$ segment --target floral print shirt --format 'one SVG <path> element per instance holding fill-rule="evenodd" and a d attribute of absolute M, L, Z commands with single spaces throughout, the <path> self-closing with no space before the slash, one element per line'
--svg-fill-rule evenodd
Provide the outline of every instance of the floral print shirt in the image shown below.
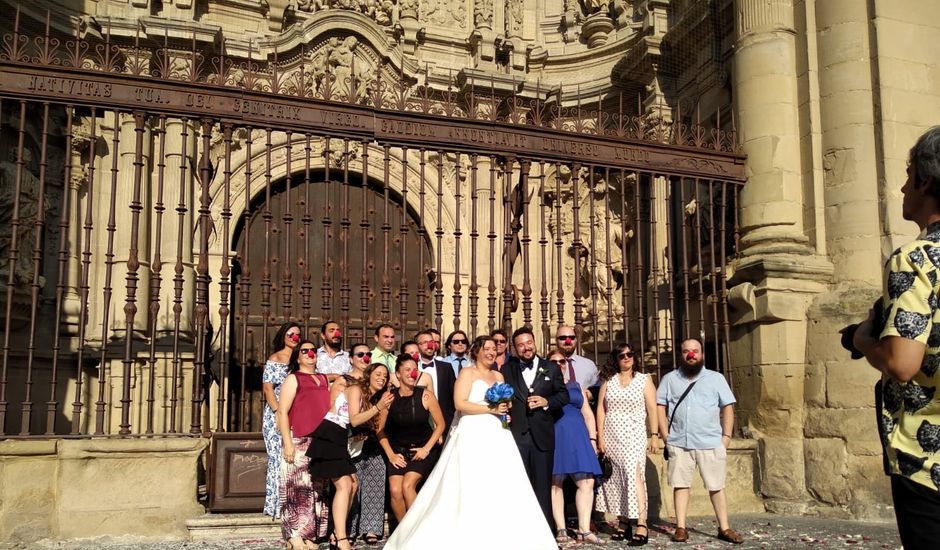
<path fill-rule="evenodd" d="M 880 337 L 895 336 L 920 342 L 927 346 L 921 368 L 908 383 L 902 383 L 889 376 L 884 376 L 882 382 L 882 406 L 879 416 L 888 458 L 889 473 L 901 475 L 935 490 L 940 490 L 940 397 L 936 394 L 940 379 L 940 312 L 938 308 L 938 294 L 940 290 L 940 222 L 928 227 L 918 239 L 896 250 L 886 262 L 883 295 L 885 327 Z"/>

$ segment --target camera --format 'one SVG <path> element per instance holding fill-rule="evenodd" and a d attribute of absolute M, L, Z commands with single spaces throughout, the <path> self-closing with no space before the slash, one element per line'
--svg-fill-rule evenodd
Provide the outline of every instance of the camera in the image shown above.
<path fill-rule="evenodd" d="M 864 356 L 860 351 L 856 349 L 853 343 L 855 334 L 861 323 L 855 323 L 847 326 L 840 330 L 841 336 L 841 344 L 843 348 L 850 352 L 852 359 L 860 359 Z M 881 297 L 873 303 L 872 309 L 874 314 L 873 319 L 871 337 L 878 338 L 885 326 L 884 306 Z"/>

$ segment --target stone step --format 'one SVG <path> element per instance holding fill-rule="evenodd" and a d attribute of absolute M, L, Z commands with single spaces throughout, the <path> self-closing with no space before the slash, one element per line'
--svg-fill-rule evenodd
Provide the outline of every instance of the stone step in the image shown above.
<path fill-rule="evenodd" d="M 201 516 L 187 520 L 186 524 L 191 540 L 196 541 L 225 539 L 274 538 L 280 538 L 281 530 L 281 522 L 263 514 L 257 513 L 236 513 L 228 514 L 208 513 Z"/>

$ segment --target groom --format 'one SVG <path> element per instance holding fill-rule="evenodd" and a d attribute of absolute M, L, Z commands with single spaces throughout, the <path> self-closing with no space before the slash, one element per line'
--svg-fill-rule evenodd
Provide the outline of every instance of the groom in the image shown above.
<path fill-rule="evenodd" d="M 554 532 L 551 501 L 551 484 L 555 443 L 554 421 L 562 414 L 562 409 L 569 401 L 569 395 L 563 381 L 562 375 L 557 365 L 537 356 L 534 336 L 532 330 L 523 326 L 513 333 L 512 340 L 516 355 L 507 361 L 502 370 L 505 382 L 511 384 L 515 390 L 510 408 L 511 421 L 510 426 L 535 494 L 550 528 Z"/>

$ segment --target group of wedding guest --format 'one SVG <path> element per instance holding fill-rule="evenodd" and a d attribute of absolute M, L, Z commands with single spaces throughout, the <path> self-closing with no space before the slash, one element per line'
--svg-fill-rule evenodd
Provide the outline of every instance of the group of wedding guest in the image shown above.
<path fill-rule="evenodd" d="M 440 332 L 426 328 L 396 349 L 395 329 L 386 323 L 374 329 L 375 348 L 359 343 L 344 352 L 339 325 L 331 321 L 321 326 L 321 348 L 302 338 L 300 325 L 286 322 L 278 332 L 263 377 L 265 403 L 263 433 L 269 456 L 264 513 L 281 518 L 283 535 L 291 549 L 310 548 L 329 537 L 331 547 L 348 549 L 353 539 L 374 545 L 385 536 L 386 488 L 391 515 L 399 523 L 415 501 L 420 486 L 433 469 L 454 418 L 454 387 L 461 369 L 472 365 L 469 336 L 459 329 L 448 335 L 442 351 Z M 634 369 L 637 357 L 629 344 L 617 345 L 600 369 L 590 359 L 576 354 L 577 337 L 573 327 L 560 326 L 555 336 L 556 347 L 548 353 L 544 364 L 535 353 L 531 330 L 517 331 L 511 340 L 501 328 L 487 336 L 496 346 L 494 370 L 503 370 L 509 360 L 532 365 L 535 358 L 540 370 L 558 368 L 568 399 L 564 407 L 553 407 L 554 443 L 549 448 L 549 475 L 544 502 L 535 479 L 531 478 L 542 508 L 561 546 L 574 539 L 596 544 L 602 542 L 591 529 L 592 512 L 613 516 L 611 540 L 624 540 L 635 522 L 630 545 L 645 545 L 649 538 L 647 493 L 645 475 L 647 452 L 659 452 L 661 445 L 656 389 L 650 376 Z M 563 485 L 570 476 L 575 486 L 576 530 L 567 530 Z M 602 483 L 598 452 L 609 458 L 611 473 Z"/>

